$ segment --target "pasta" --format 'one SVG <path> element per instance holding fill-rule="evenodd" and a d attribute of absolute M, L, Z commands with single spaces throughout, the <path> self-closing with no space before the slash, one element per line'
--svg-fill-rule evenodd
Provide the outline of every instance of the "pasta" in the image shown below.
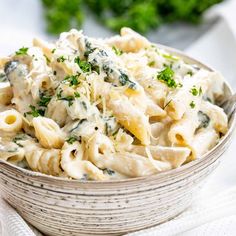
<path fill-rule="evenodd" d="M 23 121 L 22 119 L 22 115 L 17 111 L 13 109 L 9 109 L 11 110 L 5 110 L 7 111 L 0 112 L 0 129 L 1 131 L 12 132 L 17 132 L 21 130 L 22 128 Z"/>
<path fill-rule="evenodd" d="M 10 85 L 10 83 L 8 82 L 4 82 L 0 83 L 0 106 L 3 105 L 9 105 L 11 103 L 12 95 L 13 95 L 12 92 Z"/>
<path fill-rule="evenodd" d="M 150 175 L 180 167 L 186 163 L 200 158 L 217 144 L 222 136 L 228 132 L 228 119 L 222 108 L 218 107 L 215 103 L 223 94 L 224 81 L 221 75 L 188 63 L 181 58 L 166 51 L 151 43 L 147 39 L 128 28 L 121 28 L 121 35 L 105 39 L 96 39 L 85 36 L 82 31 L 73 30 L 61 34 L 58 40 L 54 43 L 48 43 L 35 38 L 31 47 L 23 47 L 8 57 L 0 58 L 0 160 L 8 161 L 21 167 L 24 162 L 29 169 L 45 174 L 72 179 L 102 181 L 112 179 L 130 178 Z"/>
<path fill-rule="evenodd" d="M 63 144 L 64 139 L 63 137 L 64 135 L 59 126 L 56 122 L 51 119 L 43 117 L 35 117 L 34 119 L 33 117 L 32 123 L 35 130 L 35 135 L 41 145 L 46 148 L 61 148 Z"/>
<path fill-rule="evenodd" d="M 25 151 L 26 149 L 25 156 L 26 160 L 30 168 L 35 171 L 42 172 L 42 173 L 56 176 L 60 175 L 61 171 L 60 166 L 61 155 L 59 149 L 45 149 L 36 144 L 30 144 L 29 146 L 25 146 Z"/>
<path fill-rule="evenodd" d="M 86 178 L 96 180 L 104 180 L 107 178 L 106 177 L 100 169 L 87 160 L 83 160 L 84 156 L 84 150 L 82 146 L 79 142 L 78 143 L 77 141 L 72 144 L 65 143 L 62 149 L 62 154 L 61 165 L 62 167 L 68 175 L 69 176 L 75 179 L 79 179 Z"/>

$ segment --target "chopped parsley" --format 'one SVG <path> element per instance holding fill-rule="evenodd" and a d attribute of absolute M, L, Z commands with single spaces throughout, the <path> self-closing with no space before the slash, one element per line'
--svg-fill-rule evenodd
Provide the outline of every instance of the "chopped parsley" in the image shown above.
<path fill-rule="evenodd" d="M 75 97 L 78 98 L 80 97 L 80 93 L 78 92 L 74 92 Z"/>
<path fill-rule="evenodd" d="M 64 82 L 69 82 L 70 87 L 71 86 L 75 86 L 79 84 L 78 77 L 80 75 L 73 75 L 71 76 L 66 76 L 63 81 Z"/>
<path fill-rule="evenodd" d="M 203 100 L 208 101 L 208 102 L 213 103 L 213 101 L 211 100 L 212 99 L 206 96 L 203 96 Z"/>
<path fill-rule="evenodd" d="M 47 107 L 47 106 L 49 103 L 52 97 L 44 94 L 45 93 L 40 93 L 40 99 L 38 103 L 38 105 L 43 107 Z"/>
<path fill-rule="evenodd" d="M 167 86 L 171 88 L 176 88 L 177 86 L 177 84 L 173 78 L 174 74 L 174 72 L 170 67 L 166 67 L 164 70 L 160 71 L 158 75 L 157 74 L 157 79 L 165 83 L 166 83 Z"/>
<path fill-rule="evenodd" d="M 63 55 L 57 58 L 57 62 L 64 62 L 66 59 Z"/>
<path fill-rule="evenodd" d="M 199 97 L 202 93 L 202 89 L 200 86 L 199 90 L 195 87 L 197 86 L 193 86 L 193 88 L 191 88 L 190 93 L 194 96 L 198 96 L 199 94 Z"/>
<path fill-rule="evenodd" d="M 51 50 L 51 53 L 54 53 L 56 50 L 56 48 L 55 48 Z"/>
<path fill-rule="evenodd" d="M 202 88 L 200 86 L 199 90 L 199 94 L 200 96 L 203 92 L 202 93 Z"/>
<path fill-rule="evenodd" d="M 60 100 L 67 101 L 69 106 L 72 106 L 74 100 L 74 96 L 68 95 L 70 96 L 63 97 L 62 94 L 63 91 L 61 89 L 58 94 L 57 92 L 57 99 Z"/>
<path fill-rule="evenodd" d="M 73 136 L 71 136 L 67 138 L 66 141 L 67 143 L 72 144 L 76 141 L 77 141 L 77 138 Z"/>
<path fill-rule="evenodd" d="M 119 56 L 123 54 L 123 51 L 118 48 L 114 46 L 112 46 L 112 50 L 114 51 L 117 56 Z"/>
<path fill-rule="evenodd" d="M 193 96 L 197 96 L 198 95 L 198 91 L 196 87 L 195 86 L 190 90 L 190 94 L 191 92 Z"/>
<path fill-rule="evenodd" d="M 33 117 L 44 116 L 45 111 L 41 109 L 36 109 L 36 107 L 32 105 L 31 105 L 28 107 L 32 110 L 28 112 L 27 112 L 23 115 L 27 116 L 25 115 L 32 115 Z"/>
<path fill-rule="evenodd" d="M 192 102 L 189 104 L 192 109 L 196 108 L 195 107 L 195 105 L 194 101 L 190 101 Z"/>
<path fill-rule="evenodd" d="M 59 100 L 62 96 L 62 94 L 63 90 L 61 88 L 60 90 L 57 94 L 57 99 Z"/>
<path fill-rule="evenodd" d="M 68 101 L 69 106 L 71 106 L 73 103 L 74 97 L 72 96 L 65 96 L 67 97 L 63 97 L 58 100 L 63 100 Z"/>
<path fill-rule="evenodd" d="M 27 47 L 23 47 L 21 48 L 17 51 L 16 52 L 15 54 L 18 55 L 27 55 L 28 49 Z"/>
<path fill-rule="evenodd" d="M 192 76 L 193 74 L 193 72 L 192 71 L 188 71 L 187 74 L 188 75 Z"/>
<path fill-rule="evenodd" d="M 91 68 L 92 70 L 91 65 L 90 63 L 83 60 L 80 60 L 79 56 L 78 58 L 77 56 L 74 60 L 75 63 L 78 64 L 81 69 L 84 73 L 89 72 L 91 72 Z"/>
<path fill-rule="evenodd" d="M 152 61 L 148 63 L 149 64 L 147 65 L 151 67 L 155 65 L 155 61 Z"/>

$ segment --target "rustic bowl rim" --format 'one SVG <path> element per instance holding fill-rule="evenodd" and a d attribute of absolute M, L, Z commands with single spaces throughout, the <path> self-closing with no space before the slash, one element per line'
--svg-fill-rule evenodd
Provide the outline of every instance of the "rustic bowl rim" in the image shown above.
<path fill-rule="evenodd" d="M 61 182 L 67 183 L 80 184 L 82 183 L 87 185 L 92 184 L 92 185 L 97 184 L 101 185 L 104 184 L 111 184 L 128 183 L 133 182 L 137 183 L 140 181 L 145 180 L 149 181 L 150 180 L 156 180 L 164 176 L 168 176 L 177 174 L 189 169 L 199 164 L 205 160 L 206 161 L 210 158 L 212 153 L 217 149 L 221 148 L 224 142 L 229 142 L 228 137 L 232 135 L 236 125 L 236 116 L 235 111 L 231 119 L 232 121 L 229 129 L 226 135 L 222 138 L 221 138 L 220 142 L 209 151 L 203 155 L 200 159 L 197 159 L 188 163 L 177 168 L 166 171 L 161 172 L 153 175 L 131 178 L 116 180 L 81 180 L 69 179 L 61 177 L 44 174 L 40 172 L 36 172 L 32 170 L 25 169 L 3 160 L 0 160 L 0 164 L 9 166 L 12 170 L 16 170 L 20 171 L 24 175 L 34 177 L 41 177 L 41 179 L 52 181 L 58 181 L 58 183 L 63 183 Z M 177 49 L 167 46 L 160 44 L 156 44 L 152 43 L 159 48 L 167 51 L 167 52 L 180 57 L 185 61 L 195 64 L 212 72 L 217 71 L 205 63 L 200 62 L 200 61 Z M 227 81 L 224 81 L 225 84 L 230 93 L 233 94 L 233 90 Z"/>

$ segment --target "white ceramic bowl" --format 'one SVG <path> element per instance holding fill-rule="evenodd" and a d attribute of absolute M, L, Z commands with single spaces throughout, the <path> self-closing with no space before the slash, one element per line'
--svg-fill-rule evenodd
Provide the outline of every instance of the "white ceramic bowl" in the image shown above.
<path fill-rule="evenodd" d="M 214 148 L 200 159 L 191 162 L 179 168 L 151 176 L 130 179 L 126 180 L 101 182 L 99 181 L 88 181 L 68 180 L 50 176 L 23 169 L 3 161 L 0 161 L 0 186 L 2 195 L 20 214 L 24 219 L 47 235 L 63 236 L 66 235 L 118 235 L 150 227 L 166 221 L 174 217 L 182 212 L 189 206 L 208 175 L 216 168 L 219 163 L 219 158 L 224 152 L 229 145 L 236 122 L 235 113 L 231 118 L 229 131 Z M 158 45 L 168 51 L 185 59 L 185 61 L 195 64 L 210 70 L 210 68 L 174 49 Z M 225 94 L 226 96 L 232 93 L 231 88 L 225 83 Z"/>

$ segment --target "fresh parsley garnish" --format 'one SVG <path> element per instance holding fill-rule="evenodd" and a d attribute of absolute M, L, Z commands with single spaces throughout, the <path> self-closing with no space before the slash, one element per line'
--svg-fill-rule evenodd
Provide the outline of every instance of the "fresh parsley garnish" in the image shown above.
<path fill-rule="evenodd" d="M 118 48 L 114 46 L 112 46 L 112 50 L 114 51 L 117 56 L 119 56 L 123 54 L 123 51 Z"/>
<path fill-rule="evenodd" d="M 60 90 L 57 94 L 57 99 L 60 100 L 67 101 L 69 106 L 71 106 L 72 105 L 74 100 L 74 96 L 68 95 L 70 96 L 64 96 L 66 97 L 62 96 L 62 92 L 64 91 Z"/>
<path fill-rule="evenodd" d="M 67 138 L 66 141 L 67 143 L 72 144 L 76 141 L 77 141 L 77 138 L 73 136 L 71 136 Z"/>
<path fill-rule="evenodd" d="M 151 61 L 148 63 L 148 67 L 149 66 L 151 67 L 155 65 L 155 61 Z"/>
<path fill-rule="evenodd" d="M 167 86 L 171 88 L 176 88 L 177 86 L 177 84 L 173 78 L 174 76 L 174 72 L 170 67 L 166 67 L 164 70 L 160 71 L 158 75 L 157 74 L 157 79 L 165 83 L 166 83 Z"/>
<path fill-rule="evenodd" d="M 200 96 L 203 92 L 201 86 L 199 89 L 199 94 Z"/>
<path fill-rule="evenodd" d="M 91 72 L 91 70 L 92 68 L 90 63 L 83 60 L 80 60 L 79 56 L 78 58 L 77 56 L 74 60 L 75 63 L 78 64 L 78 65 L 84 73 Z"/>
<path fill-rule="evenodd" d="M 63 55 L 57 58 L 57 62 L 64 62 L 66 59 Z"/>
<path fill-rule="evenodd" d="M 195 107 L 195 105 L 194 101 L 190 101 L 192 102 L 189 104 L 192 109 L 196 108 Z"/>
<path fill-rule="evenodd" d="M 70 76 L 66 76 L 63 81 L 64 82 L 69 82 L 70 87 L 71 86 L 75 86 L 79 84 L 78 77 L 78 75 L 72 75 Z"/>
<path fill-rule="evenodd" d="M 36 107 L 32 105 L 31 105 L 28 107 L 32 110 L 31 111 L 24 113 L 27 115 L 32 115 L 33 117 L 44 116 L 45 111 L 41 109 L 36 109 Z"/>
<path fill-rule="evenodd" d="M 74 92 L 75 97 L 78 98 L 80 97 L 80 93 L 78 92 Z"/>
<path fill-rule="evenodd" d="M 21 48 L 17 51 L 16 52 L 15 54 L 18 55 L 27 55 L 28 49 L 27 47 L 23 47 Z"/>
<path fill-rule="evenodd" d="M 198 95 L 198 91 L 196 87 L 195 86 L 190 90 L 190 94 L 191 92 L 193 96 L 197 96 Z"/>
<path fill-rule="evenodd" d="M 63 90 L 61 88 L 57 94 L 57 99 L 59 100 L 62 96 L 62 94 Z"/>
<path fill-rule="evenodd" d="M 38 105 L 43 107 L 47 107 L 47 106 L 52 98 L 51 96 L 46 95 L 43 93 L 41 93 L 40 96 L 40 101 L 39 99 Z"/>
<path fill-rule="evenodd" d="M 193 72 L 192 71 L 188 71 L 187 74 L 188 75 L 192 76 L 193 74 Z"/>
<path fill-rule="evenodd" d="M 196 87 L 197 86 L 193 86 L 190 91 L 190 93 L 194 96 L 198 96 L 199 94 L 199 97 L 202 93 L 202 89 L 201 86 L 198 90 Z"/>
<path fill-rule="evenodd" d="M 63 100 L 67 101 L 69 106 L 71 106 L 73 104 L 74 98 L 73 96 L 65 96 L 67 97 L 63 97 L 60 99 L 58 100 Z"/>
<path fill-rule="evenodd" d="M 205 0 L 197 1 L 199 0 L 185 1 L 164 1 L 154 0 L 150 1 L 130 0 L 87 0 L 59 0 L 55 1 L 47 0 L 41 0 L 43 7 L 47 30 L 51 33 L 58 35 L 60 32 L 67 31 L 71 28 L 81 28 L 85 19 L 89 19 L 92 15 L 96 15 L 96 20 L 113 31 L 119 31 L 122 26 L 129 27 L 141 33 L 148 33 L 150 30 L 155 29 L 161 25 L 171 21 L 172 22 L 183 20 L 189 23 L 191 22 L 195 23 L 200 22 L 202 13 L 211 6 L 216 3 L 222 2 L 222 0 Z"/>
<path fill-rule="evenodd" d="M 51 50 L 51 53 L 54 53 L 56 50 L 56 48 L 55 48 Z"/>

